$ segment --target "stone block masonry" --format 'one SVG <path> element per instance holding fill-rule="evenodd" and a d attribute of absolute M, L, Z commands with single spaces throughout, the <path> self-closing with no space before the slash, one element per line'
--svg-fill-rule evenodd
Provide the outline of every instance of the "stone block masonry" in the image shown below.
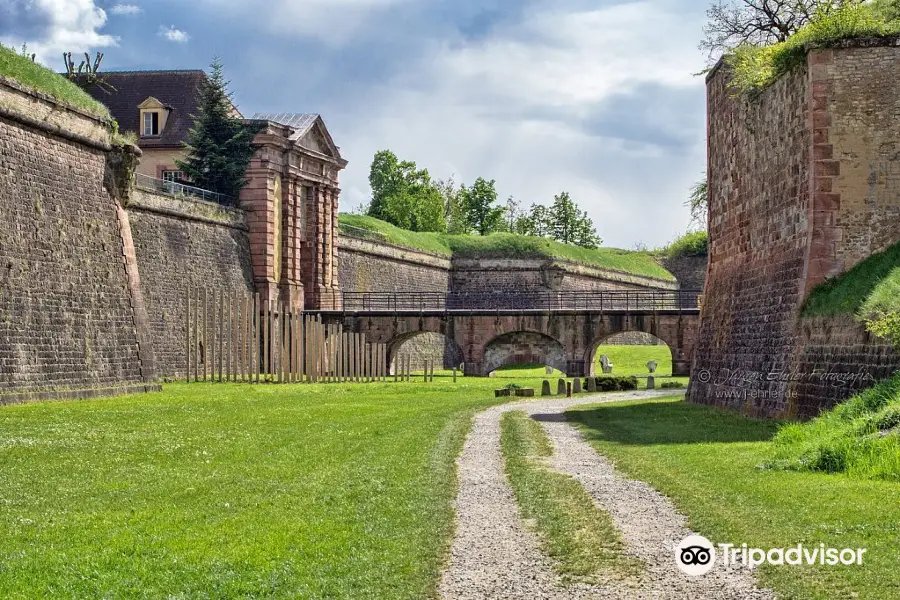
<path fill-rule="evenodd" d="M 147 323 L 140 313 L 143 303 L 129 250 L 123 240 L 118 191 L 104 186 L 112 182 L 108 125 L 98 119 L 0 78 L 0 291 L 0 403 L 118 393 L 156 388 L 152 349 L 140 343 L 149 339 L 146 331 L 137 331 Z"/>
<path fill-rule="evenodd" d="M 178 199 L 135 189 L 127 209 L 148 312 L 151 334 L 153 338 L 158 376 L 165 378 L 181 378 L 185 376 L 185 356 L 186 298 L 187 289 L 205 289 L 243 298 L 254 293 L 249 240 L 243 211 L 225 208 L 216 204 L 187 198 Z"/>
<path fill-rule="evenodd" d="M 701 325 L 689 395 L 692 401 L 738 408 L 750 414 L 769 416 L 810 416 L 833 403 L 837 397 L 811 385 L 795 385 L 790 378 L 812 376 L 797 371 L 810 368 L 813 355 L 818 369 L 840 370 L 846 367 L 846 352 L 811 350 L 799 315 L 805 297 L 814 286 L 838 274 L 869 255 L 900 240 L 900 177 L 896 176 L 900 146 L 900 82 L 893 75 L 900 66 L 900 49 L 889 42 L 852 42 L 836 48 L 811 48 L 805 61 L 753 98 L 739 97 L 728 86 L 728 68 L 718 67 L 707 78 L 708 100 L 709 265 Z M 877 362 L 889 360 L 882 350 L 854 350 L 856 356 Z M 861 340 L 856 331 L 853 346 L 878 347 L 874 339 Z"/>
<path fill-rule="evenodd" d="M 338 237 L 340 289 L 345 292 L 447 292 L 450 286 L 450 274 L 451 262 L 448 258 L 345 235 Z"/>

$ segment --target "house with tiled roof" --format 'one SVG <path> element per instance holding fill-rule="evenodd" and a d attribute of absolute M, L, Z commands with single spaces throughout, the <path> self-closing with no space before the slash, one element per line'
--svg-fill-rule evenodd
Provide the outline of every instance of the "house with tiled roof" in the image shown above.
<path fill-rule="evenodd" d="M 151 177 L 172 181 L 180 180 L 182 176 L 176 165 L 176 160 L 184 158 L 184 147 L 199 107 L 200 90 L 207 77 L 203 70 L 164 70 L 160 71 L 134 71 L 104 72 L 99 76 L 100 83 L 83 84 L 82 88 L 94 98 L 105 105 L 118 123 L 120 131 L 133 133 L 142 152 L 138 173 Z"/>

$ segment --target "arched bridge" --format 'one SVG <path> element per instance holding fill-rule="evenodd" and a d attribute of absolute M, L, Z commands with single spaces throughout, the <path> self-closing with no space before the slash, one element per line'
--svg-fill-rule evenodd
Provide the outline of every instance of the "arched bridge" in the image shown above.
<path fill-rule="evenodd" d="M 699 325 L 700 292 L 680 290 L 610 291 L 498 293 L 343 293 L 342 310 L 318 312 L 326 323 L 342 323 L 345 330 L 365 333 L 369 341 L 388 344 L 390 360 L 401 343 L 422 332 L 440 333 L 458 346 L 466 375 L 482 376 L 505 364 L 537 363 L 550 365 L 573 377 L 593 374 L 594 354 L 598 345 L 613 334 L 629 331 L 650 333 L 665 342 L 673 353 L 673 375 L 688 375 Z"/>

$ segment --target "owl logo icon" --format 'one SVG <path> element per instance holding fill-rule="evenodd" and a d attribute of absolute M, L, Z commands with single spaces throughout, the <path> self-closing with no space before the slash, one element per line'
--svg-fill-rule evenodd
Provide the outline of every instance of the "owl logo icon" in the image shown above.
<path fill-rule="evenodd" d="M 702 576 L 711 570 L 715 562 L 715 550 L 713 545 L 705 536 L 691 535 L 682 540 L 675 549 L 676 564 L 681 571 L 691 576 Z"/>

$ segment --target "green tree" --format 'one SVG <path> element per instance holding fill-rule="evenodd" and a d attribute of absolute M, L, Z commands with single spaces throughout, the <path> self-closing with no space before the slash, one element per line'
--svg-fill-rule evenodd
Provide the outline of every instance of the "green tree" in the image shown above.
<path fill-rule="evenodd" d="M 504 224 L 503 219 L 505 208 L 500 206 L 496 206 L 497 194 L 495 187 L 495 180 L 488 181 L 480 177 L 469 187 L 461 186 L 460 195 L 462 203 L 470 229 L 481 235 L 485 235 L 502 230 Z"/>
<path fill-rule="evenodd" d="M 567 192 L 562 192 L 554 197 L 554 201 L 549 210 L 551 226 L 551 236 L 556 240 L 567 244 L 574 243 L 574 240 L 578 226 L 579 210 Z"/>
<path fill-rule="evenodd" d="M 440 190 L 431 179 L 426 168 L 419 170 L 415 162 L 409 161 L 400 161 L 394 153 L 388 150 L 382 150 L 375 154 L 370 170 L 369 180 L 372 191 L 372 200 L 370 204 L 368 214 L 408 230 L 442 232 L 446 230 L 446 223 L 444 213 L 444 201 Z"/>
<path fill-rule="evenodd" d="M 601 238 L 597 234 L 596 229 L 592 221 L 588 216 L 586 212 L 579 209 L 574 230 L 572 242 L 575 245 L 587 248 L 595 248 L 602 244 Z"/>
<path fill-rule="evenodd" d="M 506 200 L 504 229 L 509 232 L 513 233 L 517 233 L 517 229 L 519 222 L 523 216 L 522 212 L 520 209 L 520 203 L 511 194 Z"/>
<path fill-rule="evenodd" d="M 705 229 L 707 225 L 708 215 L 708 187 L 707 180 L 704 173 L 704 178 L 694 184 L 691 188 L 689 197 L 685 204 L 689 209 L 691 216 L 691 222 Z"/>
<path fill-rule="evenodd" d="M 187 155 L 184 161 L 176 161 L 177 166 L 195 186 L 235 198 L 239 196 L 241 190 L 246 184 L 245 171 L 255 151 L 252 140 L 261 127 L 257 124 L 248 124 L 234 114 L 234 107 L 228 85 L 224 78 L 221 60 L 217 57 L 212 62 L 210 75 L 202 85 L 200 92 L 199 115 L 191 115 L 194 120 L 187 142 Z"/>
<path fill-rule="evenodd" d="M 585 211 L 581 210 L 571 199 L 567 192 L 562 192 L 554 197 L 554 202 L 547 212 L 548 227 L 545 235 L 563 243 L 592 248 L 597 247 L 601 242 L 592 221 Z"/>
<path fill-rule="evenodd" d="M 444 218 L 446 222 L 446 229 L 448 233 L 455 234 L 463 234 L 468 232 L 468 224 L 464 208 L 461 203 L 460 188 L 457 187 L 453 175 L 445 180 L 436 180 L 435 185 L 441 195 L 444 208 Z"/>

